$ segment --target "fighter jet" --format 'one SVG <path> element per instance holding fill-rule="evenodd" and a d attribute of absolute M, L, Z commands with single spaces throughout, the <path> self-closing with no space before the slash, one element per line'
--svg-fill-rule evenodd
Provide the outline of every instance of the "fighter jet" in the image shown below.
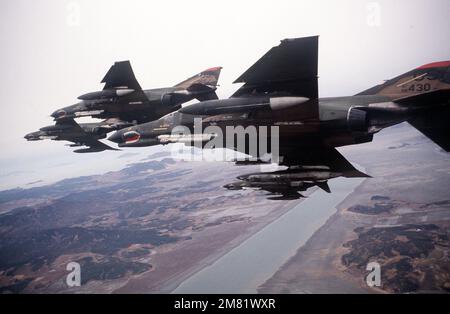
<path fill-rule="evenodd" d="M 102 91 L 91 92 L 77 97 L 81 101 L 73 105 L 56 110 L 51 115 L 55 120 L 88 116 L 101 119 L 116 118 L 126 122 L 141 123 L 155 120 L 167 114 L 180 108 L 181 104 L 194 99 L 203 100 L 218 99 L 215 92 L 222 67 L 218 67 L 210 68 L 172 87 L 143 90 L 137 81 L 134 74 L 129 61 L 123 61 L 121 62 L 116 62 L 109 70 L 100 83 L 105 83 Z"/>
<path fill-rule="evenodd" d="M 290 167 L 303 165 L 310 152 L 315 156 L 325 155 L 339 159 L 340 153 L 334 148 L 349 145 L 371 142 L 374 135 L 382 129 L 406 121 L 418 129 L 446 151 L 450 149 L 450 86 L 450 61 L 435 62 L 423 65 L 353 96 L 322 98 L 318 97 L 317 67 L 318 63 L 318 36 L 282 40 L 279 46 L 274 47 L 238 78 L 235 83 L 245 83 L 230 98 L 205 101 L 186 106 L 155 121 L 123 129 L 110 136 L 109 140 L 118 143 L 120 147 L 157 145 L 180 141 L 192 146 L 200 143 L 203 147 L 218 134 L 207 132 L 210 126 L 219 127 L 223 134 L 223 147 L 238 150 L 259 159 L 263 155 L 259 152 L 250 152 L 250 140 L 246 137 L 244 146 L 239 148 L 232 142 L 231 147 L 226 140 L 228 127 L 235 128 L 241 126 L 244 130 L 254 126 L 260 139 L 262 127 L 279 127 L 274 136 L 268 134 L 268 141 L 278 139 L 279 164 Z M 180 125 L 188 129 L 193 135 L 180 135 L 173 132 Z M 195 118 L 202 121 L 200 132 L 195 133 Z M 319 162 L 313 166 L 329 166 L 329 162 L 325 163 Z M 244 179 L 246 185 L 256 185 Z"/>
<path fill-rule="evenodd" d="M 88 146 L 88 148 L 83 148 L 73 151 L 77 153 L 100 152 L 106 150 L 118 150 L 99 141 L 99 139 L 105 138 L 107 133 L 113 128 L 119 128 L 120 126 L 115 125 L 113 121 L 105 121 L 98 123 L 85 123 L 79 124 L 73 119 L 68 118 L 64 119 L 60 119 L 53 125 L 47 126 L 42 128 L 38 131 L 27 134 L 24 138 L 30 141 L 35 141 L 47 139 L 56 140 L 61 140 L 73 142 L 70 147 Z"/>
<path fill-rule="evenodd" d="M 450 149 L 449 140 L 445 135 L 449 127 L 445 117 L 449 117 L 450 81 L 450 61 L 436 62 L 421 66 L 386 82 L 353 96 L 325 98 L 318 98 L 317 70 L 318 58 L 318 36 L 282 40 L 280 46 L 274 47 L 235 81 L 245 83 L 230 98 L 203 101 L 182 108 L 158 120 L 124 129 L 112 135 L 109 139 L 124 147 L 153 145 L 170 141 L 169 135 L 175 126 L 182 125 L 193 130 L 194 118 L 201 118 L 203 130 L 211 125 L 219 126 L 225 132 L 227 126 L 275 126 L 279 126 L 280 152 L 290 159 L 295 159 L 300 149 L 304 151 L 313 148 L 331 148 L 373 141 L 373 135 L 382 129 L 402 122 L 408 121 L 446 150 Z"/>

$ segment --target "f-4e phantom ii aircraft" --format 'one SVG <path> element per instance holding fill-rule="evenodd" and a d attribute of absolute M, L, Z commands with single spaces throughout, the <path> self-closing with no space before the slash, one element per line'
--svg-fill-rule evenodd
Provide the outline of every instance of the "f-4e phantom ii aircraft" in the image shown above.
<path fill-rule="evenodd" d="M 79 153 L 98 152 L 106 150 L 118 150 L 99 141 L 99 139 L 105 138 L 107 133 L 110 132 L 112 127 L 118 127 L 114 125 L 115 121 L 105 121 L 98 123 L 84 123 L 80 124 L 76 123 L 74 119 L 67 118 L 65 119 L 60 119 L 53 125 L 47 126 L 42 128 L 38 131 L 27 134 L 25 137 L 28 141 L 35 141 L 47 139 L 56 140 L 61 140 L 73 142 L 69 147 L 88 146 L 88 148 L 83 148 L 75 150 L 74 152 Z"/>
<path fill-rule="evenodd" d="M 71 147 L 85 145 L 90 147 L 86 149 L 80 149 L 73 151 L 78 153 L 91 152 L 98 152 L 112 148 L 98 141 L 99 138 L 106 138 L 106 133 L 139 123 L 154 120 L 180 108 L 182 103 L 195 99 L 202 100 L 218 99 L 215 92 L 222 67 L 210 68 L 172 87 L 142 90 L 135 77 L 129 61 L 115 62 L 102 80 L 105 84 L 103 90 L 85 94 L 79 97 L 81 101 L 74 105 L 57 110 L 51 115 L 57 123 L 53 126 L 47 126 L 34 133 L 27 134 L 25 138 L 30 141 L 42 139 L 65 140 L 75 142 Z M 74 119 L 78 117 L 87 117 L 107 119 L 99 123 L 85 123 L 78 125 Z"/>
<path fill-rule="evenodd" d="M 103 90 L 85 94 L 78 97 L 81 101 L 76 104 L 57 110 L 50 115 L 56 120 L 61 119 L 82 117 L 89 116 L 102 119 L 115 118 L 127 122 L 142 123 L 158 119 L 163 116 L 180 108 L 181 104 L 194 99 L 203 100 L 218 99 L 215 92 L 222 67 L 216 67 L 208 69 L 172 87 L 143 90 L 136 79 L 129 61 L 123 61 L 121 62 L 116 62 L 109 70 L 101 82 L 105 84 Z"/>
<path fill-rule="evenodd" d="M 249 154 L 250 144 L 246 136 L 244 148 L 239 149 L 233 140 L 231 148 L 227 142 L 227 128 L 241 126 L 245 129 L 252 126 L 256 128 L 278 126 L 279 154 L 279 164 L 289 166 L 286 171 L 273 175 L 241 176 L 241 182 L 226 186 L 232 189 L 255 186 L 277 194 L 287 193 L 287 197 L 292 197 L 292 191 L 301 191 L 313 185 L 319 185 L 326 190 L 325 185 L 328 179 L 338 176 L 368 176 L 357 171 L 335 148 L 342 146 L 370 142 L 375 134 L 384 128 L 407 121 L 445 150 L 450 151 L 450 61 L 434 62 L 419 67 L 353 96 L 325 98 L 318 98 L 317 66 L 318 62 L 318 36 L 282 40 L 280 45 L 271 49 L 234 82 L 245 83 L 228 99 L 208 100 L 184 107 L 157 120 L 117 131 L 107 139 L 119 143 L 119 147 L 148 146 L 181 141 L 190 145 L 196 145 L 196 141 L 209 141 L 217 135 L 207 133 L 209 125 L 219 127 L 224 135 L 222 146 Z M 201 136 L 185 137 L 171 134 L 175 127 L 181 125 L 194 132 L 194 118 L 201 118 Z M 253 157 L 262 158 L 259 150 Z"/>

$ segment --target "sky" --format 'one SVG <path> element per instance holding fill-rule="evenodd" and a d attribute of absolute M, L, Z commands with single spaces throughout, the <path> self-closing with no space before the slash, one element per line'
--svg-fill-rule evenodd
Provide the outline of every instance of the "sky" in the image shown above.
<path fill-rule="evenodd" d="M 413 68 L 430 62 L 450 59 L 450 0 L 323 1 L 278 0 L 274 1 L 202 1 L 79 0 L 0 0 L 0 56 L 1 80 L 0 129 L 0 188 L 50 176 L 57 178 L 94 171 L 100 162 L 105 171 L 117 164 L 119 152 L 104 152 L 97 154 L 75 154 L 60 141 L 25 142 L 23 136 L 53 122 L 49 115 L 57 109 L 75 103 L 80 94 L 103 89 L 100 80 L 115 61 L 130 60 L 137 78 L 143 88 L 151 88 L 171 86 L 200 71 L 215 66 L 223 66 L 218 93 L 220 98 L 229 97 L 239 86 L 231 83 L 266 52 L 285 38 L 319 35 L 319 92 L 321 97 L 352 95 Z M 128 150 L 142 155 L 150 153 L 160 148 L 141 148 Z"/>

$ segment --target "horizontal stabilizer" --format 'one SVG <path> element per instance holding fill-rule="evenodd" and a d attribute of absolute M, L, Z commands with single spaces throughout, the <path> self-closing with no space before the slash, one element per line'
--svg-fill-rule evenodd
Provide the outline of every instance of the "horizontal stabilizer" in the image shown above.
<path fill-rule="evenodd" d="M 197 83 L 195 83 L 188 87 L 187 90 L 194 95 L 196 99 L 200 101 L 213 100 L 218 99 L 218 97 L 216 93 L 216 89 L 215 87 L 213 88 L 203 84 Z"/>
<path fill-rule="evenodd" d="M 330 187 L 329 186 L 327 182 L 328 181 L 325 181 L 321 182 L 317 182 L 316 185 L 323 190 L 328 193 L 331 193 Z"/>
<path fill-rule="evenodd" d="M 197 95 L 195 98 L 201 102 L 203 101 L 212 100 L 217 100 L 218 98 L 218 97 L 215 91 L 213 91 L 209 93 L 201 94 Z"/>
<path fill-rule="evenodd" d="M 449 125 L 450 117 L 450 108 L 439 108 L 439 109 L 427 111 L 422 113 L 421 115 L 407 121 L 422 133 L 429 138 L 447 152 L 450 152 L 450 123 Z"/>
<path fill-rule="evenodd" d="M 439 89 L 441 90 L 436 90 L 416 95 L 399 98 L 392 101 L 402 106 L 411 107 L 427 107 L 439 105 L 444 105 L 449 104 L 450 98 L 450 89 Z"/>

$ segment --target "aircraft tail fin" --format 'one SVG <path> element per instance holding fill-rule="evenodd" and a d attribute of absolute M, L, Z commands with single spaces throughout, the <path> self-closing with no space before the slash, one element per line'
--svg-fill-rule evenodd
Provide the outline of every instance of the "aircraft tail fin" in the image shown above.
<path fill-rule="evenodd" d="M 447 61 L 435 62 L 423 65 L 419 67 L 400 75 L 381 84 L 368 89 L 356 95 L 379 95 L 397 97 L 397 98 L 417 95 L 441 89 L 446 89 L 450 88 L 450 60 Z"/>
<path fill-rule="evenodd" d="M 111 89 L 116 89 L 125 88 L 137 90 L 142 90 L 139 84 L 137 81 L 129 61 L 122 61 L 118 62 L 115 62 L 108 71 L 100 83 L 105 83 L 104 90 Z"/>
<path fill-rule="evenodd" d="M 218 85 L 218 82 L 222 68 L 223 67 L 214 67 L 203 71 L 177 84 L 174 87 L 182 88 L 187 89 L 193 85 L 196 84 L 200 84 L 208 86 L 212 86 L 214 87 Z"/>
<path fill-rule="evenodd" d="M 311 37 L 295 38 L 282 40 L 280 44 L 272 48 L 238 78 L 233 83 L 245 83 L 230 97 L 242 97 L 254 95 L 276 94 L 281 95 L 299 96 L 314 99 L 318 98 L 318 85 L 317 81 L 318 59 L 318 36 L 309 36 Z"/>

